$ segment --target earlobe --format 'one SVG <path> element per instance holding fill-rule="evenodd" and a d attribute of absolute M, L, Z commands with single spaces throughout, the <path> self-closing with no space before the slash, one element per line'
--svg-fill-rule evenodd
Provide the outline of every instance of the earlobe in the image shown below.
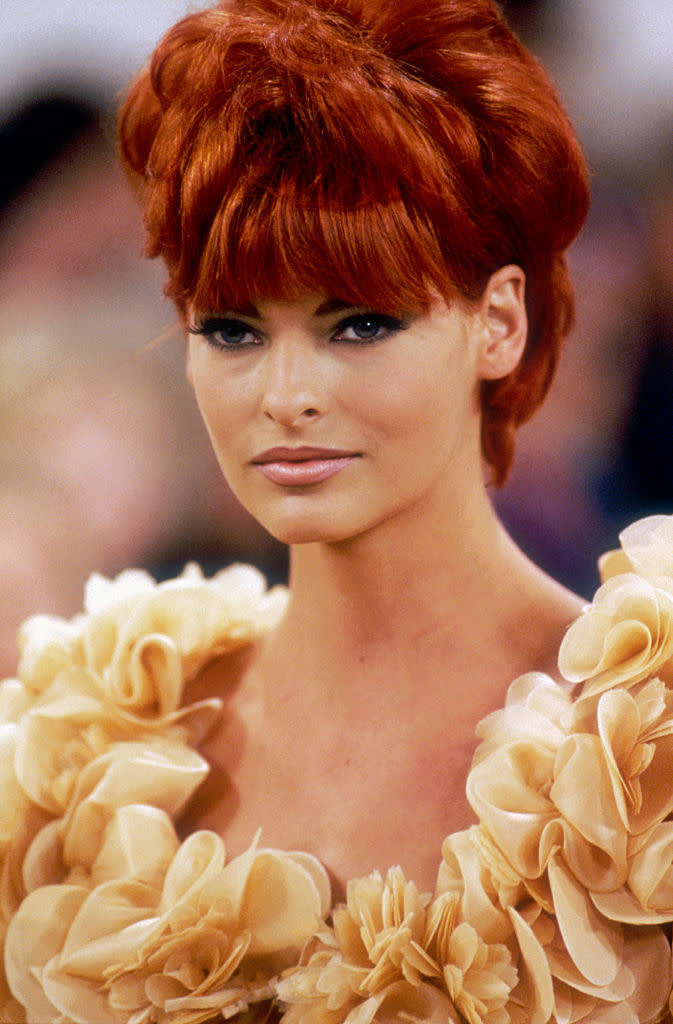
<path fill-rule="evenodd" d="M 522 358 L 526 343 L 528 326 L 525 302 L 525 272 L 514 264 L 502 267 L 491 276 L 480 299 L 480 322 L 483 328 L 477 369 L 482 380 L 499 379 L 509 375 L 517 366 Z"/>

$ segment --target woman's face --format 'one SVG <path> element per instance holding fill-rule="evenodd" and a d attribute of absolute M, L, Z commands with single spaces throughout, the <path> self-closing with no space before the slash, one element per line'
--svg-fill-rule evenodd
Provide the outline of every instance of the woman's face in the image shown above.
<path fill-rule="evenodd" d="M 289 543 L 345 541 L 393 518 L 419 512 L 421 505 L 447 513 L 472 478 L 481 478 L 477 359 L 477 314 L 456 301 L 450 308 L 438 301 L 427 314 L 393 314 L 348 306 L 310 294 L 299 301 L 264 301 L 244 311 L 194 312 L 189 340 L 188 372 L 208 431 L 227 481 L 243 505 L 279 540 Z"/>

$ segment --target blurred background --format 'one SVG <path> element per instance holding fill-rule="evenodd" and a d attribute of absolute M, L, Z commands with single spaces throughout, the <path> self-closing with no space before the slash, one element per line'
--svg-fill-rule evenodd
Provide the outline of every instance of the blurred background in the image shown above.
<path fill-rule="evenodd" d="M 121 91 L 168 27 L 195 6 L 183 0 L 4 0 L 0 29 L 0 424 L 0 676 L 14 671 L 18 622 L 35 610 L 71 615 L 81 607 L 83 582 L 92 570 L 113 574 L 130 565 L 141 565 L 163 578 L 195 558 L 209 571 L 233 560 L 253 561 L 273 580 L 284 579 L 286 555 L 238 506 L 221 479 L 184 376 L 184 344 L 171 305 L 162 298 L 162 266 L 141 259 L 142 237 L 137 209 L 115 161 L 114 113 Z M 493 499 L 519 543 L 553 575 L 587 597 L 599 582 L 594 562 L 602 551 L 617 544 L 618 530 L 636 516 L 673 509 L 673 6 L 671 0 L 512 0 L 504 6 L 513 25 L 551 72 L 576 123 L 592 166 L 594 205 L 587 227 L 571 252 L 579 314 L 551 394 L 537 418 L 521 430 L 512 479 Z"/>

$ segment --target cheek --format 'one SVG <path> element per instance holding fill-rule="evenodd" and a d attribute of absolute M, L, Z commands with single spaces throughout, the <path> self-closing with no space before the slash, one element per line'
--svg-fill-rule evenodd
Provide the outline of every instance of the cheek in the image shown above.
<path fill-rule="evenodd" d="M 194 393 L 201 417 L 218 460 L 224 471 L 233 444 L 239 435 L 239 429 L 241 422 L 240 398 L 227 387 L 223 387 L 212 378 L 203 378 L 197 372 L 193 376 Z"/>
<path fill-rule="evenodd" d="M 438 359 L 428 366 L 409 372 L 405 371 L 372 394 L 370 423 L 376 423 L 376 435 L 389 449 L 391 455 L 412 474 L 440 470 L 463 448 L 473 450 L 475 436 L 479 434 L 480 412 L 478 387 L 454 360 Z"/>
<path fill-rule="evenodd" d="M 196 401 L 202 418 L 207 428 L 211 432 L 221 413 L 221 408 L 222 404 L 215 401 L 214 389 L 211 383 L 206 380 L 197 372 L 192 371 L 191 380 Z"/>
<path fill-rule="evenodd" d="M 455 404 L 444 384 L 443 373 L 429 374 L 402 368 L 397 373 L 373 384 L 367 391 L 361 402 L 362 415 L 369 421 L 380 437 L 387 439 L 399 438 L 410 442 L 418 436 L 436 432 L 447 416 L 451 418 Z"/>
<path fill-rule="evenodd" d="M 211 433 L 217 432 L 219 425 L 225 425 L 240 415 L 240 406 L 246 390 L 237 385 L 231 374 L 226 373 L 200 345 L 190 351 L 187 367 L 187 374 L 192 386 L 199 409 L 206 425 Z"/>

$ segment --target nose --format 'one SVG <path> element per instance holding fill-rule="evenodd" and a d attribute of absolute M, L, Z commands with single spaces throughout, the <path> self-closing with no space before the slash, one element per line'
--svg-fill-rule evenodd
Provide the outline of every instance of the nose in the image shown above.
<path fill-rule="evenodd" d="M 324 402 L 315 353 L 311 353 L 311 346 L 302 344 L 299 339 L 278 339 L 271 347 L 266 358 L 263 400 L 263 412 L 265 417 L 285 427 L 295 427 L 306 421 L 319 418 L 324 413 Z"/>

